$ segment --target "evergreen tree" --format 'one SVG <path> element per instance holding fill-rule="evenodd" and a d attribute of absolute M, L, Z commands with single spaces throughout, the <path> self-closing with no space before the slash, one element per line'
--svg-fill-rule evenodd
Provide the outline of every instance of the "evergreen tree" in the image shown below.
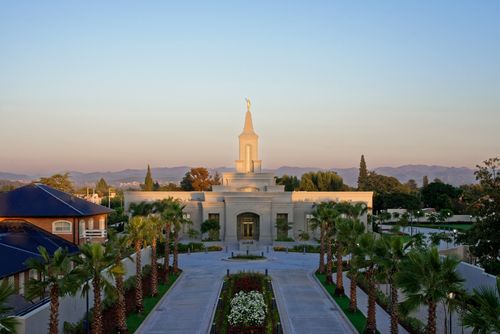
<path fill-rule="evenodd" d="M 154 187 L 154 183 L 151 172 L 150 165 L 148 164 L 147 172 L 144 183 L 143 188 L 144 191 L 153 191 Z"/>
<path fill-rule="evenodd" d="M 103 196 L 101 195 L 107 194 L 109 189 L 109 185 L 107 183 L 104 179 L 105 178 L 101 178 L 96 184 L 96 191 L 99 195 Z"/>
<path fill-rule="evenodd" d="M 427 187 L 429 183 L 428 177 L 426 174 L 424 177 L 423 175 L 423 179 L 422 186 L 423 188 Z"/>
<path fill-rule="evenodd" d="M 63 174 L 55 174 L 49 177 L 44 177 L 40 178 L 39 182 L 46 185 L 64 192 L 70 193 L 74 193 L 74 188 L 73 183 L 70 178 L 70 176 L 68 172 L 67 172 Z"/>
<path fill-rule="evenodd" d="M 365 190 L 365 184 L 368 174 L 367 168 L 365 160 L 364 155 L 361 156 L 360 164 L 358 180 L 358 190 Z"/>

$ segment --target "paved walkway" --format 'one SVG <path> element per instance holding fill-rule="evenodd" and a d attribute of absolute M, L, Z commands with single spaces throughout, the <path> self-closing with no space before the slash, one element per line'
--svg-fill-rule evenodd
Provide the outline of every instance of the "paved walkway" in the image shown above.
<path fill-rule="evenodd" d="M 180 256 L 180 266 L 184 269 L 184 274 L 171 291 L 163 298 L 158 307 L 146 320 L 138 333 L 145 333 L 206 334 L 209 328 L 211 316 L 217 299 L 220 285 L 223 277 L 228 269 L 232 272 L 243 271 L 254 271 L 263 272 L 267 268 L 273 281 L 277 296 L 277 301 L 284 328 L 287 334 L 316 333 L 352 333 L 350 325 L 343 318 L 334 304 L 325 295 L 321 288 L 309 274 L 317 266 L 318 254 L 282 253 L 274 253 L 266 254 L 270 260 L 261 262 L 235 262 L 222 260 L 229 255 L 220 251 L 206 254 L 202 253 L 184 254 Z"/>

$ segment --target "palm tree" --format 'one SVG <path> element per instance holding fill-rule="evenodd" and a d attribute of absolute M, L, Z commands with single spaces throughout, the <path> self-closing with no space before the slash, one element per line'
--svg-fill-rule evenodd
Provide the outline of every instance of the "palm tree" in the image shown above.
<path fill-rule="evenodd" d="M 464 311 L 465 311 L 462 317 L 462 324 L 468 328 L 473 328 L 473 334 L 485 334 L 495 332 L 500 334 L 500 279 L 497 278 L 496 289 L 488 287 L 482 287 L 473 290 L 473 294 L 468 301 Z"/>
<path fill-rule="evenodd" d="M 406 296 L 406 300 L 400 304 L 402 311 L 408 312 L 424 304 L 428 307 L 427 333 L 432 334 L 436 334 L 436 310 L 438 303 L 445 302 L 448 297 L 449 293 L 460 293 L 463 280 L 455 270 L 460 261 L 452 257 L 440 258 L 437 248 L 433 247 L 428 249 L 413 250 L 409 252 L 406 259 L 401 262 L 401 268 L 399 272 L 396 276 L 396 282 Z"/>
<path fill-rule="evenodd" d="M 311 228 L 315 230 L 319 228 L 320 230 L 320 251 L 319 266 L 317 271 L 321 274 L 325 273 L 325 263 L 324 259 L 325 255 L 326 231 L 326 216 L 329 208 L 333 207 L 334 202 L 322 202 L 318 204 L 315 204 L 315 209 L 312 213 L 313 218 L 311 220 Z"/>
<path fill-rule="evenodd" d="M 368 284 L 368 299 L 367 324 L 364 333 L 376 334 L 376 293 L 375 276 L 378 270 L 377 261 L 377 241 L 375 235 L 372 233 L 365 233 L 359 237 L 359 246 L 355 248 L 355 255 L 360 267 L 365 269 L 365 273 Z"/>
<path fill-rule="evenodd" d="M 106 269 L 114 263 L 115 257 L 113 253 L 108 253 L 103 245 L 95 243 L 88 243 L 80 246 L 80 254 L 74 257 L 73 261 L 76 265 L 75 271 L 82 282 L 92 279 L 92 284 L 94 299 L 92 329 L 92 333 L 99 334 L 103 333 L 102 302 L 102 290 L 110 291 L 114 288 L 107 279 Z M 88 294 L 89 284 L 83 284 L 82 294 Z"/>
<path fill-rule="evenodd" d="M 358 203 L 342 202 L 335 205 L 336 209 L 342 216 L 337 218 L 337 224 L 339 224 L 346 220 L 352 220 L 357 219 L 366 212 L 367 208 L 364 203 Z M 336 238 L 336 257 L 337 261 L 336 280 L 336 286 L 335 293 L 338 297 L 344 295 L 343 278 L 343 256 L 347 250 L 342 238 L 337 235 Z"/>
<path fill-rule="evenodd" d="M 174 274 L 177 274 L 179 270 L 178 265 L 178 247 L 180 235 L 179 233 L 181 230 L 183 225 L 191 222 L 185 218 L 183 210 L 186 206 L 181 204 L 179 200 L 176 200 L 172 202 L 171 210 L 173 211 L 172 219 L 173 218 L 174 239 L 173 260 L 173 270 Z"/>
<path fill-rule="evenodd" d="M 165 249 L 164 268 L 166 277 L 165 278 L 168 283 L 170 268 L 170 238 L 172 227 L 172 223 L 176 214 L 176 210 L 173 209 L 175 200 L 170 197 L 165 199 L 160 202 L 161 208 L 160 213 L 161 211 L 161 218 L 164 222 L 165 238 Z"/>
<path fill-rule="evenodd" d="M 13 309 L 5 305 L 6 301 L 10 295 L 12 295 L 15 291 L 14 286 L 10 285 L 7 279 L 4 279 L 0 285 L 0 333 L 15 333 L 16 328 L 15 328 L 18 322 L 15 318 L 9 315 L 9 312 Z"/>
<path fill-rule="evenodd" d="M 136 306 L 136 310 L 138 313 L 142 313 L 144 308 L 143 303 L 142 273 L 141 255 L 141 251 L 145 240 L 145 218 L 138 216 L 132 218 L 130 222 L 127 225 L 128 240 L 129 244 L 133 245 L 136 255 L 135 261 L 136 265 L 136 288 L 135 292 Z"/>
<path fill-rule="evenodd" d="M 106 253 L 113 255 L 113 263 L 110 268 L 110 272 L 113 276 L 115 280 L 117 299 L 116 318 L 117 316 L 117 331 L 120 333 L 127 333 L 126 316 L 126 309 L 124 285 L 124 276 L 126 273 L 126 269 L 121 260 L 129 256 L 129 247 L 127 237 L 122 235 L 122 236 L 110 232 L 108 235 L 108 241 L 106 245 Z"/>
<path fill-rule="evenodd" d="M 364 233 L 365 227 L 363 223 L 357 219 L 347 219 L 342 221 L 337 224 L 337 240 L 339 240 L 341 244 L 345 246 L 347 253 L 353 254 L 358 242 L 359 237 Z M 356 261 L 351 260 L 350 263 L 349 270 L 351 278 L 350 283 L 350 301 L 349 310 L 354 313 L 357 309 L 356 281 L 357 275 L 357 265 Z"/>
<path fill-rule="evenodd" d="M 26 296 L 30 299 L 45 295 L 46 291 L 49 290 L 50 298 L 50 309 L 49 334 L 58 334 L 59 297 L 69 294 L 75 294 L 79 286 L 78 281 L 71 268 L 71 260 L 66 249 L 58 248 L 51 257 L 46 249 L 42 246 L 37 247 L 40 257 L 36 258 L 31 258 L 26 261 L 27 267 L 36 271 L 38 274 L 38 279 L 30 278 L 26 286 Z"/>
<path fill-rule="evenodd" d="M 151 215 L 146 222 L 146 237 L 148 240 L 148 242 L 151 246 L 151 295 L 156 296 L 158 292 L 158 274 L 157 251 L 157 245 L 158 241 L 162 241 L 163 237 L 162 231 L 163 227 L 163 221 L 156 215 Z"/>
<path fill-rule="evenodd" d="M 404 244 L 401 238 L 387 236 L 383 236 L 378 243 L 379 247 L 377 247 L 377 261 L 380 267 L 382 275 L 386 278 L 391 290 L 390 294 L 391 298 L 390 308 L 391 314 L 391 334 L 397 334 L 398 332 L 398 287 L 395 281 L 396 274 L 398 273 L 401 263 L 403 260 L 410 243 Z"/>

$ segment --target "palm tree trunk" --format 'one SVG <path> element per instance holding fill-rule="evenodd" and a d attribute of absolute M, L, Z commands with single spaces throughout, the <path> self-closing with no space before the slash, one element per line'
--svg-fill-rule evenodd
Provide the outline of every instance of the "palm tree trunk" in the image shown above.
<path fill-rule="evenodd" d="M 136 305 L 136 310 L 139 314 L 143 312 L 143 299 L 142 276 L 141 253 L 141 247 L 142 243 L 141 241 L 137 241 L 135 245 L 136 257 L 136 289 L 135 293 Z"/>
<path fill-rule="evenodd" d="M 178 251 L 179 235 L 177 227 L 174 231 L 174 241 L 173 260 L 173 270 L 174 274 L 177 274 L 178 272 Z"/>
<path fill-rule="evenodd" d="M 326 284 L 333 284 L 332 269 L 333 265 L 332 256 L 332 241 L 330 238 L 326 238 L 327 242 L 327 267 Z"/>
<path fill-rule="evenodd" d="M 126 316 L 126 307 L 124 293 L 124 280 L 122 275 L 117 275 L 115 279 L 117 292 L 118 296 L 116 313 L 117 323 L 117 329 L 118 333 L 122 334 L 127 333 Z"/>
<path fill-rule="evenodd" d="M 367 272 L 368 286 L 369 291 L 368 292 L 368 297 L 367 326 L 364 333 L 375 334 L 376 332 L 376 289 L 374 277 L 373 269 L 371 265 Z"/>
<path fill-rule="evenodd" d="M 391 287 L 391 334 L 398 334 L 398 290 L 396 284 L 394 284 L 394 281 L 392 277 L 389 278 L 389 283 Z"/>
<path fill-rule="evenodd" d="M 428 316 L 427 333 L 430 334 L 435 334 L 436 332 L 436 303 L 435 303 L 431 301 L 428 305 Z"/>
<path fill-rule="evenodd" d="M 58 321 L 59 299 L 59 288 L 57 284 L 53 284 L 50 290 L 50 317 L 49 330 L 49 334 L 58 334 Z"/>
<path fill-rule="evenodd" d="M 338 296 L 343 296 L 344 294 L 343 279 L 343 263 L 341 251 L 341 246 L 338 242 L 336 249 L 337 268 L 336 273 L 336 285 L 335 294 Z"/>
<path fill-rule="evenodd" d="M 318 271 L 320 274 L 324 274 L 325 272 L 325 265 L 324 261 L 325 249 L 325 237 L 324 224 L 321 224 L 320 229 L 320 251 L 319 266 Z"/>
<path fill-rule="evenodd" d="M 157 258 L 157 242 L 156 238 L 153 238 L 151 245 L 152 250 L 151 261 L 151 292 L 152 296 L 156 296 L 158 292 L 158 287 Z"/>
<path fill-rule="evenodd" d="M 94 277 L 92 282 L 94 295 L 93 317 L 92 326 L 92 334 L 102 334 L 103 329 L 101 301 L 101 292 L 100 281 L 98 277 Z"/>
<path fill-rule="evenodd" d="M 351 276 L 350 283 L 350 300 L 349 311 L 354 312 L 358 311 L 357 310 L 357 295 L 356 274 L 354 274 Z"/>
<path fill-rule="evenodd" d="M 164 263 L 165 277 L 167 284 L 169 280 L 170 264 L 170 223 L 166 224 L 165 237 L 165 256 Z"/>

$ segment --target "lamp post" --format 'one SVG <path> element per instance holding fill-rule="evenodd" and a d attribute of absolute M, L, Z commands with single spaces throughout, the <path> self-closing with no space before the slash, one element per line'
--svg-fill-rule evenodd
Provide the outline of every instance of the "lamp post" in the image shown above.
<path fill-rule="evenodd" d="M 451 305 L 453 298 L 454 300 L 455 294 L 456 293 L 450 292 L 448 295 L 449 303 L 448 307 L 449 313 L 449 333 L 452 334 L 452 309 Z"/>

